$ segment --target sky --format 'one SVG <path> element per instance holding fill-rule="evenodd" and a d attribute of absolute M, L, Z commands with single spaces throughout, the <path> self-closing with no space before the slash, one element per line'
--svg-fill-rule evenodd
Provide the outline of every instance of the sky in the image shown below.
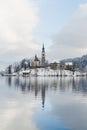
<path fill-rule="evenodd" d="M 4 0 L 0 0 L 0 68 L 4 68 L 10 64 L 21 61 L 24 58 L 29 58 L 34 57 L 35 53 L 36 54 L 40 57 L 41 57 L 41 50 L 44 42 L 46 54 L 46 59 L 50 61 L 50 62 L 54 61 L 58 61 L 62 59 L 67 58 L 79 57 L 83 55 L 87 54 L 87 0 Z"/>

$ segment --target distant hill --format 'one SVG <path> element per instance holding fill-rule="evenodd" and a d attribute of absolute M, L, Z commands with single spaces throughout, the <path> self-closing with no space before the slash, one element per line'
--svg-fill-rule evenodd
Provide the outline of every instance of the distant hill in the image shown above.
<path fill-rule="evenodd" d="M 71 58 L 62 60 L 60 61 L 63 65 L 65 62 L 73 62 L 76 66 L 77 68 L 78 66 L 79 70 L 83 71 L 87 71 L 87 55 L 83 55 L 82 57 Z"/>

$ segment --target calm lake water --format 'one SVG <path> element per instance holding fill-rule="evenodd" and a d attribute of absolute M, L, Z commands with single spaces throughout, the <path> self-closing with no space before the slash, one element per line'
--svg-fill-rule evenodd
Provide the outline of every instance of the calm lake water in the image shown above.
<path fill-rule="evenodd" d="M 62 78 L 52 77 L 44 78 L 36 77 L 38 78 L 32 77 L 33 78 L 13 77 L 0 77 L 0 130 L 87 130 L 87 79 L 85 78 L 72 78 L 74 77 L 68 78 L 69 77 Z"/>

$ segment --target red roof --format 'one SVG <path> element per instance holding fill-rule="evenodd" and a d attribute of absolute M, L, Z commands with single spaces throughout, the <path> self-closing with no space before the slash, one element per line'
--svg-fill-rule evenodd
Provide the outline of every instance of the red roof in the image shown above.
<path fill-rule="evenodd" d="M 39 61 L 38 57 L 35 55 L 35 57 L 34 61 Z"/>

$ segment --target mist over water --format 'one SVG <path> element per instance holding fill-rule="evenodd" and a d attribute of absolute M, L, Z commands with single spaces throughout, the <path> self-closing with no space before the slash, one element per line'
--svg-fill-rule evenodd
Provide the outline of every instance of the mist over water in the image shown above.
<path fill-rule="evenodd" d="M 68 77 L 63 78 L 53 77 L 26 77 L 28 78 L 22 77 L 0 77 L 0 129 L 3 130 L 13 130 L 17 129 L 26 130 L 30 129 L 35 130 L 87 130 L 87 84 L 87 80 L 85 77 L 81 78 L 77 77 L 78 78 Z"/>

